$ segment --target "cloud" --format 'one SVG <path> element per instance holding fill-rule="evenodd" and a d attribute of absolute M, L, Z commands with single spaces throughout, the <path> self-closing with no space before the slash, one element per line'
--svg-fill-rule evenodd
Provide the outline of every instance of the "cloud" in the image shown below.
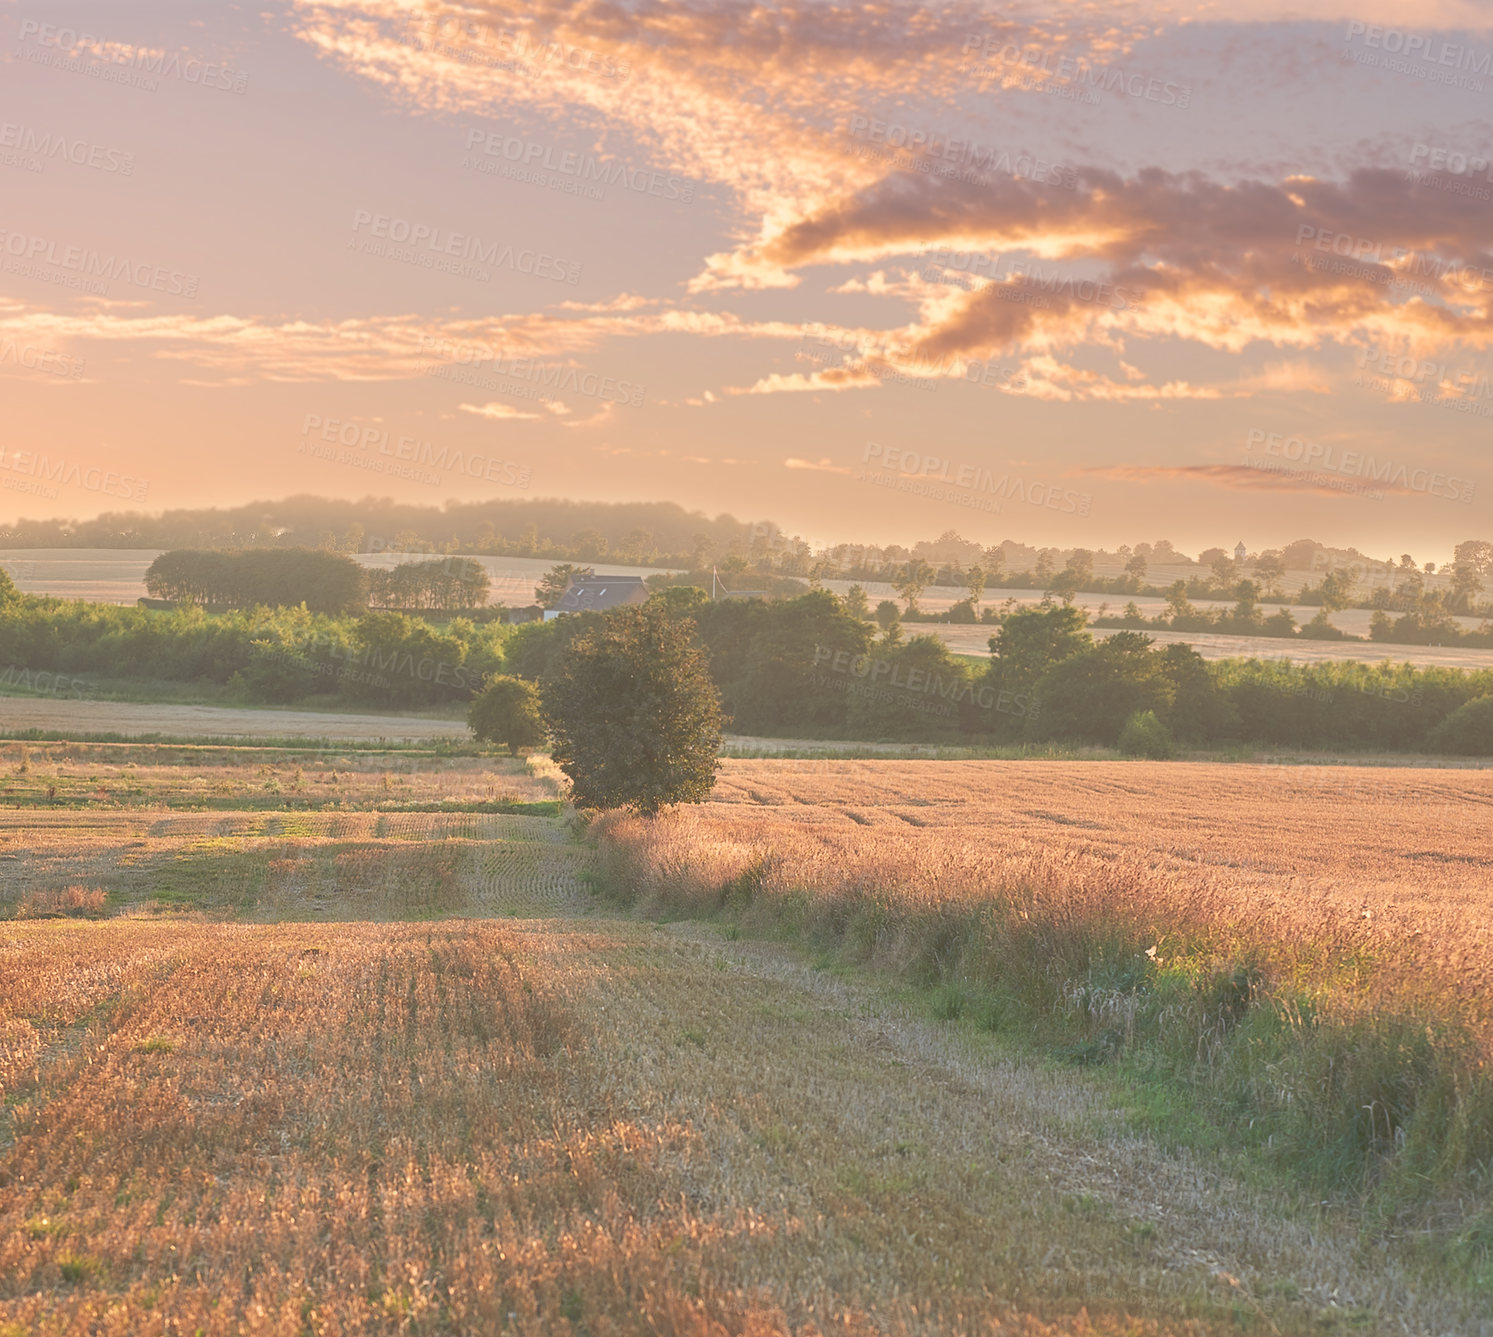
<path fill-rule="evenodd" d="M 810 461 L 794 457 L 789 457 L 783 461 L 783 466 L 789 470 L 817 472 L 850 476 L 855 471 L 851 467 L 837 466 L 827 457 L 814 461 Z"/>
<path fill-rule="evenodd" d="M 1120 481 L 1148 483 L 1165 482 L 1205 482 L 1236 491 L 1305 493 L 1318 496 L 1344 496 L 1369 488 L 1376 491 L 1411 495 L 1416 490 L 1405 484 L 1358 475 L 1291 467 L 1279 469 L 1268 467 L 1262 459 L 1257 465 L 1118 465 L 1081 468 L 1072 472 L 1082 475 L 1099 476 Z"/>

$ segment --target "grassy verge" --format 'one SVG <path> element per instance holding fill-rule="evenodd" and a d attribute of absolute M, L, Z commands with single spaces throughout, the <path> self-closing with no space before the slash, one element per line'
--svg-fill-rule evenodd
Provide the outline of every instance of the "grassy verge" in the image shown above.
<path fill-rule="evenodd" d="M 1017 884 L 973 889 L 956 899 L 921 903 L 865 868 L 826 873 L 823 885 L 793 885 L 760 846 L 701 851 L 671 836 L 668 824 L 612 815 L 595 822 L 598 890 L 646 914 L 720 919 L 729 933 L 787 938 L 818 953 L 822 961 L 864 966 L 923 991 L 935 1016 L 979 1025 L 1062 1062 L 1106 1068 L 1125 1085 L 1140 1122 L 1183 1141 L 1232 1146 L 1322 1198 L 1351 1202 L 1368 1229 L 1418 1239 L 1429 1257 L 1493 1296 L 1493 1044 L 1493 1009 L 1472 968 L 1418 953 L 1416 942 L 1377 939 L 1360 919 L 1314 910 L 1309 929 L 1278 915 L 1248 918 L 1197 895 L 1160 890 L 1133 867 L 1073 876 L 1058 861 Z"/>

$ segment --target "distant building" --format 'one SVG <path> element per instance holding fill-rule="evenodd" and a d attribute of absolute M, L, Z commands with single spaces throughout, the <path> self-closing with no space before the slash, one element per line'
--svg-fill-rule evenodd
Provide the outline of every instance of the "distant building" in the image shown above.
<path fill-rule="evenodd" d="M 573 580 L 554 608 L 544 611 L 544 620 L 548 621 L 563 614 L 590 611 L 605 611 L 625 605 L 643 603 L 649 595 L 642 576 L 592 576 Z"/>
<path fill-rule="evenodd" d="M 1236 561 L 1243 562 L 1247 557 L 1247 549 L 1241 538 L 1234 550 L 1234 556 Z"/>

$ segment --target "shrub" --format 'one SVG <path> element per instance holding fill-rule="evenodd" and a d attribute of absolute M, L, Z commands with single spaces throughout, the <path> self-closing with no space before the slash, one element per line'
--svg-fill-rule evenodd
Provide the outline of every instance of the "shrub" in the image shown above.
<path fill-rule="evenodd" d="M 1153 710 L 1133 712 L 1126 720 L 1119 735 L 1118 745 L 1123 754 L 1153 759 L 1166 759 L 1176 755 L 1176 747 L 1171 733 Z"/>
<path fill-rule="evenodd" d="M 18 918 L 83 917 L 97 917 L 103 914 L 107 903 L 106 893 L 100 888 L 89 888 L 75 884 L 64 889 L 41 890 L 30 893 L 21 903 L 17 911 Z"/>
<path fill-rule="evenodd" d="M 1434 750 L 1464 755 L 1493 756 L 1493 695 L 1486 695 L 1464 703 L 1432 730 L 1429 736 L 1429 743 Z"/>
<path fill-rule="evenodd" d="M 539 693 L 534 684 L 515 677 L 501 675 L 493 678 L 471 704 L 467 715 L 468 724 L 476 738 L 482 741 L 506 744 L 510 752 L 516 755 L 520 749 L 538 747 L 544 740 L 544 730 L 541 718 Z"/>

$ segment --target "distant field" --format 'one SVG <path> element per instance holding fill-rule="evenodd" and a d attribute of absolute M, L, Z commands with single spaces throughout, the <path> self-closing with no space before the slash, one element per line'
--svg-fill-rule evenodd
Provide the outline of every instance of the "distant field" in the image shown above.
<path fill-rule="evenodd" d="M 325 738 L 330 740 L 407 741 L 430 739 L 470 739 L 470 732 L 463 720 L 406 716 L 189 705 L 99 701 L 57 697 L 14 697 L 0 695 L 0 737 L 33 730 L 82 734 L 161 735 L 165 737 Z"/>
<path fill-rule="evenodd" d="M 943 1026 L 866 985 L 810 969 L 790 953 L 694 927 L 604 916 L 589 890 L 599 852 L 552 811 L 555 775 L 547 762 L 328 749 L 265 762 L 250 748 L 38 743 L 0 750 L 0 1334 L 245 1333 L 276 1337 L 364 1333 L 510 1333 L 530 1337 L 857 1337 L 950 1334 L 1027 1337 L 1479 1331 L 1466 1299 L 1428 1284 L 1402 1248 L 1364 1242 L 1352 1214 L 1291 1207 L 1279 1193 L 1240 1183 L 1214 1157 L 1170 1151 L 1126 1131 L 1129 1114 L 1083 1072 L 1022 1062 L 977 1033 Z M 1133 853 L 1119 814 L 1159 794 L 1150 832 L 1198 814 L 1159 768 L 1009 768 L 998 779 L 960 767 L 730 762 L 718 801 L 697 818 L 714 843 L 779 833 L 787 859 L 883 859 L 926 878 L 975 819 L 995 870 L 1009 806 L 1022 814 L 1010 840 L 1022 851 L 1049 826 L 1063 839 Z M 1208 775 L 1205 799 L 1249 796 Z M 1109 834 L 1056 820 L 1070 806 Z M 1296 803 L 1332 815 L 1340 806 L 1320 793 Z M 1478 776 L 1445 782 L 1465 798 Z"/>
<path fill-rule="evenodd" d="M 0 549 L 0 566 L 7 570 L 21 592 L 102 602 L 132 604 L 147 593 L 144 583 L 145 572 L 159 552 L 138 550 Z M 553 560 L 480 556 L 472 558 L 487 569 L 491 583 L 490 602 L 510 606 L 528 606 L 534 602 L 534 590 L 540 578 L 556 564 Z M 431 553 L 387 553 L 351 555 L 367 568 L 387 568 L 404 562 L 430 560 Z M 601 574 L 652 574 L 661 569 L 598 563 L 589 563 Z"/>

